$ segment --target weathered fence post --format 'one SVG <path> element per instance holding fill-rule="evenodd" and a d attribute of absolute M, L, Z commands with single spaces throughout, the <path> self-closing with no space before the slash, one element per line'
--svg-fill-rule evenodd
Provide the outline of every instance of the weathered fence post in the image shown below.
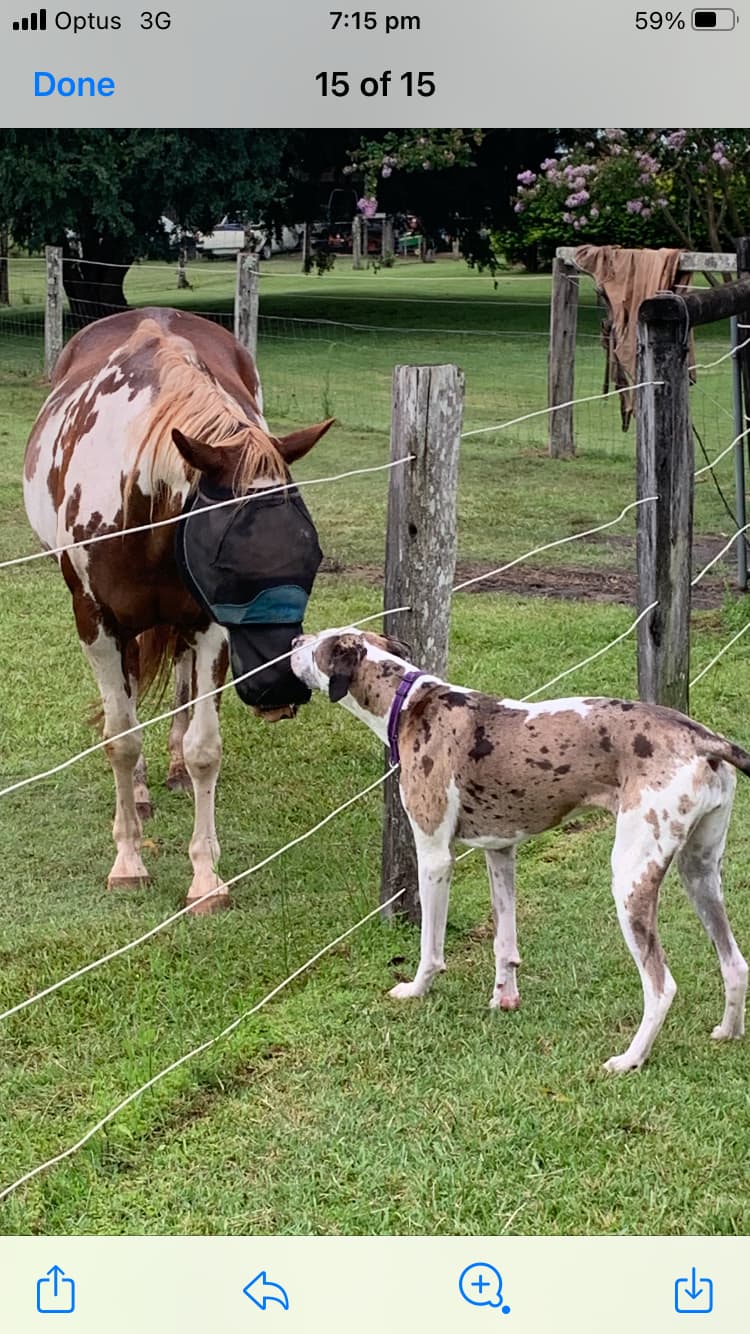
<path fill-rule="evenodd" d="M 385 217 L 383 220 L 381 242 L 381 259 L 385 260 L 389 255 L 393 256 L 394 252 L 394 233 L 393 222 L 390 217 Z"/>
<path fill-rule="evenodd" d="M 739 363 L 741 386 L 741 401 L 740 406 L 743 430 L 750 426 L 750 344 L 735 354 L 735 360 Z M 736 240 L 737 280 L 750 278 L 750 237 L 743 237 Z M 738 333 L 738 343 L 741 344 L 750 337 L 750 310 L 744 310 L 737 315 Z M 750 435 L 740 442 L 747 454 L 748 465 L 750 466 Z M 737 470 L 737 480 L 739 484 L 739 464 Z"/>
<path fill-rule="evenodd" d="M 636 392 L 637 460 L 637 499 L 656 495 L 658 499 L 637 509 L 638 611 L 655 602 L 659 603 L 638 625 L 638 686 L 641 700 L 688 711 L 694 452 L 689 413 L 688 360 L 690 320 L 683 300 L 667 293 L 642 302 L 639 313 L 636 381 L 646 386 Z"/>
<path fill-rule="evenodd" d="M 248 251 L 241 251 L 237 257 L 237 268 L 234 315 L 234 336 L 256 361 L 257 355 L 258 315 L 259 299 L 259 282 L 258 259 L 256 254 Z"/>
<path fill-rule="evenodd" d="M 52 375 L 63 346 L 63 252 L 61 247 L 47 246 L 45 250 L 46 272 L 45 343 L 45 377 L 49 379 Z"/>
<path fill-rule="evenodd" d="M 0 228 L 0 306 L 10 306 L 9 278 L 9 254 L 10 238 L 7 229 Z"/>
<path fill-rule="evenodd" d="M 742 344 L 748 335 L 747 329 L 739 329 L 739 321 L 737 315 L 730 318 L 730 340 L 734 354 L 732 358 L 732 388 L 734 427 L 736 440 L 734 452 L 735 470 L 735 517 L 738 530 L 744 532 L 747 520 L 745 468 L 745 451 L 747 439 L 744 433 L 749 423 L 743 415 L 742 371 L 739 359 L 743 351 Z M 737 576 L 738 587 L 742 591 L 747 591 L 748 581 L 747 550 L 747 540 L 744 536 L 736 542 Z"/>
<path fill-rule="evenodd" d="M 564 403 L 569 404 L 574 399 L 576 339 L 579 290 L 579 276 L 574 266 L 557 257 L 553 260 L 553 278 L 551 299 L 548 377 L 548 407 L 555 407 Z M 574 408 L 567 405 L 549 414 L 549 452 L 552 457 L 568 459 L 575 455 L 574 422 Z"/>
<path fill-rule="evenodd" d="M 455 574 L 457 481 L 464 392 L 464 374 L 454 365 L 396 366 L 393 373 L 391 460 L 413 457 L 412 461 L 390 471 L 384 598 L 386 608 L 408 606 L 408 611 L 384 618 L 385 631 L 409 643 L 413 663 L 431 673 L 445 674 L 450 620 L 451 590 Z M 416 922 L 420 921 L 416 864 L 412 834 L 399 798 L 397 773 L 386 782 L 381 903 L 406 885 L 407 893 L 390 909 Z"/>
<path fill-rule="evenodd" d="M 363 267 L 362 260 L 362 218 L 358 215 L 353 218 L 352 227 L 352 269 L 359 270 Z"/>

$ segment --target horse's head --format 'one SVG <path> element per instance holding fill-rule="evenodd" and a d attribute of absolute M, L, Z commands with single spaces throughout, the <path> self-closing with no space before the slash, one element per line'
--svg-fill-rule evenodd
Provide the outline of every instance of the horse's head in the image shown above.
<path fill-rule="evenodd" d="M 218 444 L 209 444 L 174 430 L 171 438 L 185 461 L 198 475 L 197 490 L 191 495 L 177 537 L 176 553 L 183 579 L 200 604 L 229 631 L 232 669 L 238 694 L 243 701 L 270 719 L 294 716 L 298 705 L 308 701 L 311 693 L 292 673 L 288 656 L 281 663 L 274 660 L 289 653 L 293 639 L 301 633 L 304 612 L 322 556 L 314 524 L 297 490 L 274 489 L 289 481 L 287 466 L 307 453 L 332 424 L 330 420 L 282 438 L 272 438 L 254 426 Z M 211 510 L 219 501 L 232 501 L 234 496 L 244 498 Z"/>

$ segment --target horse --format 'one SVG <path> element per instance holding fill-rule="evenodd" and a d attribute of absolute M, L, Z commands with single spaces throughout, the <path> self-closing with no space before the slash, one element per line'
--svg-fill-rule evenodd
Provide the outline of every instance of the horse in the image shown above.
<path fill-rule="evenodd" d="M 50 392 L 32 428 L 24 460 L 24 500 L 29 521 L 44 549 L 67 548 L 56 557 L 71 596 L 78 635 L 101 694 L 103 733 L 117 791 L 113 833 L 117 856 L 106 881 L 110 889 L 145 885 L 150 878 L 141 856 L 142 821 L 153 813 L 136 714 L 147 689 L 174 669 L 176 706 L 196 702 L 174 715 L 169 736 L 168 789 L 193 789 L 194 825 L 189 850 L 194 875 L 185 900 L 192 913 L 210 911 L 228 904 L 228 894 L 217 872 L 220 849 L 215 827 L 214 800 L 222 752 L 218 695 L 199 699 L 224 684 L 230 656 L 241 699 L 271 720 L 292 715 L 305 699 L 287 661 L 274 663 L 301 630 L 302 615 L 321 556 L 314 527 L 298 494 L 290 489 L 289 466 L 309 452 L 332 423 L 331 419 L 282 437 L 272 437 L 264 417 L 260 382 L 253 359 L 225 328 L 191 313 L 167 308 L 141 308 L 110 315 L 79 331 L 66 345 L 55 368 Z M 176 523 L 130 535 L 127 530 L 166 519 Z M 96 536 L 123 534 L 91 545 L 72 546 Z"/>

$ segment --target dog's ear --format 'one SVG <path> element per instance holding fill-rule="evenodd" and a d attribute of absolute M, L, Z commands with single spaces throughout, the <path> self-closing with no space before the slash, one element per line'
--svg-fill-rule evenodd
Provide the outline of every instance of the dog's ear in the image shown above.
<path fill-rule="evenodd" d="M 364 632 L 364 638 L 377 647 L 402 659 L 411 660 L 411 648 L 403 641 L 389 634 L 384 634 L 369 632 Z"/>
<path fill-rule="evenodd" d="M 387 651 L 398 657 L 408 660 L 411 658 L 411 647 L 403 641 L 389 635 L 384 636 L 387 647 Z"/>
<path fill-rule="evenodd" d="M 338 671 L 331 675 L 329 682 L 329 702 L 334 703 L 340 702 L 348 693 L 351 682 L 351 673 Z"/>
<path fill-rule="evenodd" d="M 350 637 L 343 637 L 333 643 L 328 655 L 328 661 L 325 665 L 321 664 L 329 676 L 329 700 L 333 703 L 340 702 L 349 692 L 353 677 L 360 663 L 366 655 L 365 645 Z"/>

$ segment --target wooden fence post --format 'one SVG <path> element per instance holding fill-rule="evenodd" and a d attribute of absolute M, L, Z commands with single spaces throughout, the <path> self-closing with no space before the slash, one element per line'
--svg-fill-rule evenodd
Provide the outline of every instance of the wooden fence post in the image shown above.
<path fill-rule="evenodd" d="M 744 427 L 750 426 L 750 346 L 746 346 L 736 353 L 736 359 L 739 363 L 742 392 L 742 411 L 744 415 Z M 736 241 L 737 277 L 738 281 L 750 277 L 750 237 L 742 237 Z M 750 309 L 738 314 L 738 340 L 741 345 L 750 336 Z M 750 435 L 741 443 L 746 450 L 748 463 L 750 468 Z"/>
<path fill-rule="evenodd" d="M 181 245 L 179 249 L 177 265 L 177 289 L 182 290 L 189 289 L 190 285 L 187 275 L 187 251 L 185 246 Z"/>
<path fill-rule="evenodd" d="M 394 256 L 394 234 L 393 221 L 389 216 L 383 219 L 381 243 L 381 259 L 385 260 L 388 255 Z"/>
<path fill-rule="evenodd" d="M 308 268 L 308 263 L 310 255 L 310 224 L 305 222 L 302 229 L 301 248 L 302 272 L 307 274 Z"/>
<path fill-rule="evenodd" d="M 353 218 L 352 227 L 352 269 L 357 270 L 362 269 L 362 218 L 358 215 Z"/>
<path fill-rule="evenodd" d="M 579 292 L 579 276 L 574 266 L 557 257 L 553 260 L 553 279 L 551 301 L 548 376 L 548 407 L 555 407 L 559 404 L 571 402 L 575 396 L 575 368 L 577 319 Z M 549 414 L 549 452 L 552 457 L 568 459 L 575 456 L 574 421 L 574 409 L 570 405 Z"/>
<path fill-rule="evenodd" d="M 636 382 L 658 382 L 636 392 L 637 462 L 637 499 L 658 495 L 658 499 L 637 509 L 638 611 L 657 601 L 658 605 L 638 625 L 638 686 L 641 700 L 687 711 L 689 702 L 689 671 L 694 451 L 689 414 L 688 385 L 689 316 L 680 297 L 664 294 L 643 302 L 639 313 Z"/>
<path fill-rule="evenodd" d="M 46 272 L 45 343 L 45 377 L 50 380 L 63 346 L 63 252 L 61 247 L 47 246 L 45 250 Z"/>
<path fill-rule="evenodd" d="M 414 665 L 441 676 L 446 668 L 450 618 L 451 590 L 455 575 L 457 484 L 464 392 L 464 374 L 454 365 L 400 366 L 394 367 L 391 442 L 391 460 L 415 456 L 411 462 L 390 471 L 385 579 L 385 608 L 407 606 L 410 610 L 384 619 L 385 630 L 409 644 Z M 387 913 L 401 913 L 414 923 L 420 920 L 416 864 L 412 834 L 399 798 L 397 773 L 386 782 L 381 899 L 383 903 L 406 884 L 407 892 Z"/>
<path fill-rule="evenodd" d="M 10 239 L 8 230 L 0 227 L 0 306 L 10 306 L 9 278 L 9 255 Z"/>
<path fill-rule="evenodd" d="M 257 254 L 248 251 L 241 251 L 237 257 L 237 266 L 234 317 L 234 335 L 255 361 L 257 358 L 258 314 L 259 302 L 259 275 Z"/>

